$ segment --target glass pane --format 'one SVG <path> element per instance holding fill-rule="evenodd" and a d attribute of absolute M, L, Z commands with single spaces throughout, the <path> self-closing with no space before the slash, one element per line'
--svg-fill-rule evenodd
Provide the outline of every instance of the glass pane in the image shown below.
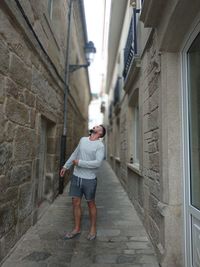
<path fill-rule="evenodd" d="M 48 11 L 50 19 L 52 19 L 53 7 L 53 0 L 48 0 Z"/>
<path fill-rule="evenodd" d="M 139 109 L 138 102 L 135 108 L 135 153 L 136 161 L 139 162 Z"/>
<path fill-rule="evenodd" d="M 200 210 L 200 33 L 192 44 L 188 52 L 188 79 L 189 101 L 189 124 L 190 146 L 190 162 L 191 184 L 191 204 Z"/>

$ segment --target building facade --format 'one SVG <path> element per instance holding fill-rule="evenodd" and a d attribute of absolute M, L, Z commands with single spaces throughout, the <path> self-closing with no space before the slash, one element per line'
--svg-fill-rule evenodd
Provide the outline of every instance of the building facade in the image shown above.
<path fill-rule="evenodd" d="M 88 42 L 85 21 L 83 1 L 73 1 L 70 45 L 68 63 L 66 57 L 69 1 L 59 0 L 44 0 L 40 1 L 36 0 L 2 0 L 0 4 L 0 261 L 6 256 L 12 247 L 26 231 L 29 227 L 35 223 L 46 206 L 58 195 L 61 141 L 61 137 L 63 132 L 64 92 L 66 64 L 85 64 L 84 46 Z M 70 154 L 78 142 L 80 137 L 88 132 L 88 107 L 91 96 L 87 69 L 82 68 L 69 74 L 69 88 L 67 106 L 67 142 L 66 157 Z"/>
<path fill-rule="evenodd" d="M 200 207 L 199 142 L 199 108 L 200 46 L 200 3 L 196 0 L 191 2 L 184 0 L 150 1 L 146 0 L 120 1 L 113 0 L 111 6 L 110 28 L 109 35 L 107 80 L 106 91 L 109 97 L 109 103 L 104 112 L 108 131 L 107 144 L 107 158 L 127 192 L 142 220 L 153 244 L 161 266 L 180 267 L 178 266 L 195 267 L 200 266 Z"/>

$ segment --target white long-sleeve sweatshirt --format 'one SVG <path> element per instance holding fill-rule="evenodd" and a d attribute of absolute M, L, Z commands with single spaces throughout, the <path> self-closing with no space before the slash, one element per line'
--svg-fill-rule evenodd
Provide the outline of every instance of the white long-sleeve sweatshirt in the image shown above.
<path fill-rule="evenodd" d="M 87 137 L 82 137 L 78 145 L 75 150 L 71 155 L 64 165 L 64 167 L 68 169 L 72 166 L 73 162 L 73 160 L 79 160 L 78 166 L 75 166 L 73 174 L 78 177 L 88 179 L 92 179 L 96 178 L 96 173 L 102 162 L 104 158 L 104 147 L 103 143 L 99 140 L 92 141 Z"/>

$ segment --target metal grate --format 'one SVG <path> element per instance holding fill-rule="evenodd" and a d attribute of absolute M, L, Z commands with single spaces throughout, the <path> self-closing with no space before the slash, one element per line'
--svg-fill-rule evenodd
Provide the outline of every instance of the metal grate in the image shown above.
<path fill-rule="evenodd" d="M 128 73 L 129 69 L 131 65 L 132 60 L 135 55 L 137 55 L 137 16 L 140 11 L 140 9 L 138 9 L 134 8 L 132 18 L 130 23 L 128 35 L 125 48 L 124 51 L 124 66 L 123 75 L 124 79 L 125 79 Z"/>

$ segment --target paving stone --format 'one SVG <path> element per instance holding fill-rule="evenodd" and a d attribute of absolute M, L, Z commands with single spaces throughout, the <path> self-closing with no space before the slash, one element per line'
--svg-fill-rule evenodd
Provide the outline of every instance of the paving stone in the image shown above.
<path fill-rule="evenodd" d="M 117 263 L 117 261 L 118 255 L 116 254 L 113 255 L 111 254 L 107 255 L 98 255 L 94 257 L 94 262 L 99 263 L 104 263 L 102 264 L 107 263 Z"/>
<path fill-rule="evenodd" d="M 33 252 L 27 256 L 23 258 L 23 260 L 34 261 L 36 262 L 43 261 L 50 257 L 51 255 L 51 254 L 47 252 L 35 251 Z"/>
<path fill-rule="evenodd" d="M 132 255 L 136 254 L 136 250 L 132 249 L 127 249 L 123 251 L 125 255 L 126 254 L 129 255 L 129 254 Z"/>
<path fill-rule="evenodd" d="M 127 245 L 128 248 L 131 249 L 149 249 L 150 248 L 150 244 L 147 242 L 128 242 Z"/>
<path fill-rule="evenodd" d="M 144 255 L 144 254 L 140 256 L 140 258 L 139 262 L 141 263 L 152 264 L 156 264 L 157 262 L 155 258 L 155 256 L 151 255 Z"/>
<path fill-rule="evenodd" d="M 54 255 L 52 254 L 51 258 L 48 259 L 48 263 L 49 261 L 50 263 L 52 258 L 54 262 L 60 263 L 65 264 L 63 263 L 68 263 L 68 264 L 70 263 L 73 256 L 73 254 L 66 253 L 65 251 L 60 252 L 56 251 L 56 253 Z"/>
<path fill-rule="evenodd" d="M 109 237 L 108 242 L 119 242 L 128 241 L 128 237 L 126 236 L 112 236 L 114 237 Z"/>
<path fill-rule="evenodd" d="M 34 262 L 12 262 L 8 261 L 6 262 L 5 262 L 3 266 L 6 267 L 46 267 L 48 266 L 47 263 L 43 262 L 42 263 L 36 262 L 38 263 Z"/>
<path fill-rule="evenodd" d="M 133 222 L 131 221 L 126 220 L 122 221 L 120 220 L 113 223 L 118 226 L 119 226 L 119 225 L 127 227 L 128 226 L 132 226 Z"/>
<path fill-rule="evenodd" d="M 147 236 L 142 236 L 140 237 L 130 237 L 130 239 L 128 240 L 133 241 L 142 241 L 147 242 L 149 240 Z"/>
<path fill-rule="evenodd" d="M 146 250 L 142 249 L 139 249 L 135 250 L 136 255 L 137 254 L 150 255 L 152 255 L 150 254 L 155 255 L 155 251 L 152 249 L 154 248 L 150 249 L 152 248 L 148 249 L 144 249 Z"/>
<path fill-rule="evenodd" d="M 133 254 L 131 255 L 122 255 L 118 256 L 117 261 L 117 263 L 135 263 L 137 260 L 137 256 Z"/>
<path fill-rule="evenodd" d="M 101 229 L 99 230 L 98 228 L 97 232 L 98 236 L 118 236 L 120 234 L 120 230 L 116 229 L 118 230 L 108 229 Z"/>
<path fill-rule="evenodd" d="M 110 214 L 118 214 L 116 215 L 120 214 L 120 211 L 118 210 L 108 210 L 107 213 Z"/>
<path fill-rule="evenodd" d="M 149 263 L 145 264 L 141 264 L 143 265 L 140 267 L 160 267 L 158 263 Z"/>

